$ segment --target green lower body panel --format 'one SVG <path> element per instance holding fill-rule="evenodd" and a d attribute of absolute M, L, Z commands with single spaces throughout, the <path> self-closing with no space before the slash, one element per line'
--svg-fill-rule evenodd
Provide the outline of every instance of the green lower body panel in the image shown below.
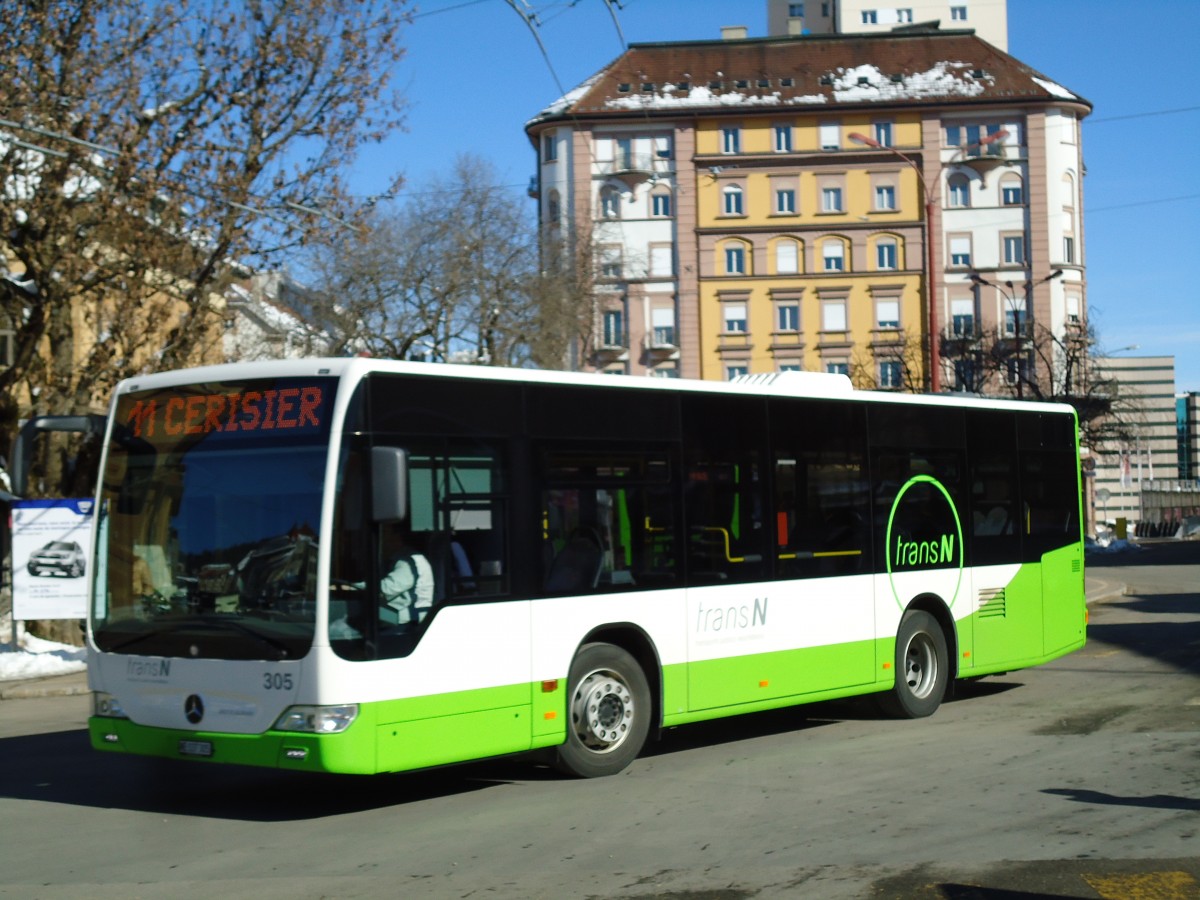
<path fill-rule="evenodd" d="M 125 719 L 94 717 L 89 720 L 90 739 L 95 749 L 151 756 L 347 774 L 369 774 L 411 770 L 521 752 L 563 742 L 566 728 L 561 711 L 565 706 L 565 685 L 558 681 L 544 684 L 510 686 L 361 704 L 358 717 L 348 729 L 340 734 L 312 734 L 272 731 L 249 735 L 181 730 L 142 726 Z"/>
<path fill-rule="evenodd" d="M 374 729 L 363 722 L 361 717 L 345 733 L 328 735 L 305 734 L 271 731 L 253 735 L 189 731 L 142 726 L 127 720 L 95 717 L 88 720 L 92 746 L 99 750 L 165 758 L 248 765 L 303 771 L 372 774 L 378 771 L 375 766 Z"/>

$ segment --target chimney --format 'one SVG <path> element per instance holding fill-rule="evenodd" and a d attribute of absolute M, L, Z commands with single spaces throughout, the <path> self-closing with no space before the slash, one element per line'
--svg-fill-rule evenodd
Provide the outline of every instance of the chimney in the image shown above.
<path fill-rule="evenodd" d="M 748 27 L 744 25 L 739 25 L 735 26 L 721 26 L 721 36 L 722 40 L 745 40 L 748 35 Z"/>

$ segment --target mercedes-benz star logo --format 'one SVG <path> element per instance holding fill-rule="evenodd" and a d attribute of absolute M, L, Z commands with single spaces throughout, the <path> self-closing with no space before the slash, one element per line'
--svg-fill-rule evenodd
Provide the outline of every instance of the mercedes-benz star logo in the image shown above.
<path fill-rule="evenodd" d="M 200 696 L 196 694 L 192 694 L 187 697 L 185 701 L 184 708 L 185 716 L 189 723 L 193 724 L 197 724 L 202 720 L 204 713 L 204 705 Z"/>

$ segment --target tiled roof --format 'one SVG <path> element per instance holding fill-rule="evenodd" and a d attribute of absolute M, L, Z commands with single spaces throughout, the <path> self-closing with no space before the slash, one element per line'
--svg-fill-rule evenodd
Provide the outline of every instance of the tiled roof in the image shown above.
<path fill-rule="evenodd" d="M 928 31 L 915 33 L 784 37 L 744 40 L 635 44 L 609 66 L 540 113 L 531 124 L 564 116 L 627 116 L 630 112 L 671 115 L 771 109 L 795 111 L 854 107 L 956 105 L 1071 101 L 1089 111 L 1091 103 L 968 31 Z"/>

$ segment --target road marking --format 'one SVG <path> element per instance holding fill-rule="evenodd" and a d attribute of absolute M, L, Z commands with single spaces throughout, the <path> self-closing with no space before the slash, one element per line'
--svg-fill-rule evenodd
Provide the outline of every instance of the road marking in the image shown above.
<path fill-rule="evenodd" d="M 1083 875 L 1084 880 L 1105 900 L 1194 900 L 1200 896 L 1200 884 L 1188 872 L 1156 872 L 1149 873 L 1122 875 Z"/>

